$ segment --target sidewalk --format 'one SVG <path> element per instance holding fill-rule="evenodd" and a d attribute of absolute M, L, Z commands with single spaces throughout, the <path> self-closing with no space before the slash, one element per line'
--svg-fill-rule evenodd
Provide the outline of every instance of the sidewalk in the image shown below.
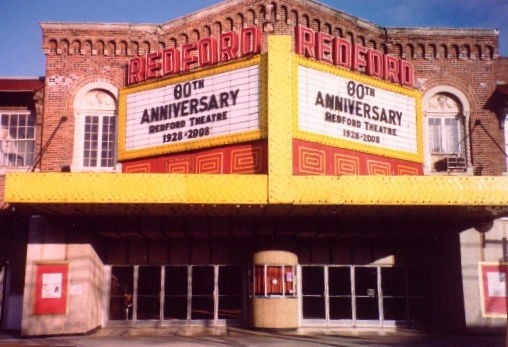
<path fill-rule="evenodd" d="M 162 328 L 156 329 L 130 328 L 104 328 L 89 336 L 74 336 L 22 338 L 0 333 L 0 347 L 39 346 L 114 347 L 137 346 L 141 347 L 151 347 L 225 346 L 300 346 L 375 347 L 393 346 L 408 347 L 505 347 L 505 337 L 498 335 L 435 335 L 406 329 L 386 330 L 317 329 L 301 329 L 295 332 L 273 333 L 234 328 L 188 328 Z"/>

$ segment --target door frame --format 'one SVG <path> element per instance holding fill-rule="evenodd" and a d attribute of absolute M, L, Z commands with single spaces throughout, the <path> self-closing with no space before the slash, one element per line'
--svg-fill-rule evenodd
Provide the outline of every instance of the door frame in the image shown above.
<path fill-rule="evenodd" d="M 298 267 L 298 281 L 299 313 L 300 326 L 304 327 L 309 326 L 352 327 L 403 327 L 409 325 L 408 321 L 392 320 L 386 320 L 384 317 L 384 307 L 383 303 L 384 297 L 382 287 L 382 279 L 381 268 L 395 267 L 391 265 L 360 265 L 326 264 L 300 264 Z M 350 269 L 351 299 L 351 305 L 352 315 L 351 319 L 337 320 L 330 319 L 330 308 L 329 277 L 329 268 L 341 267 Z M 325 319 L 304 319 L 303 314 L 303 267 L 320 267 L 323 269 L 324 291 L 322 296 L 325 301 Z M 357 319 L 357 314 L 356 310 L 357 306 L 356 283 L 356 268 L 376 268 L 376 281 L 377 299 L 379 319 L 375 320 L 361 320 Z M 406 301 L 410 298 L 406 294 Z M 404 266 L 403 269 L 407 270 Z"/>
<path fill-rule="evenodd" d="M 236 264 L 135 264 L 119 264 L 117 265 L 105 265 L 106 273 L 107 289 L 103 298 L 105 305 L 104 304 L 103 321 L 105 326 L 115 327 L 118 326 L 139 326 L 144 327 L 167 326 L 240 326 L 247 321 L 248 307 L 248 289 L 247 266 Z M 146 266 L 161 267 L 161 285 L 159 298 L 160 312 L 160 319 L 140 320 L 137 319 L 137 284 L 139 273 L 139 268 Z M 133 310 L 132 319 L 128 320 L 110 320 L 109 315 L 111 276 L 113 267 L 132 267 L 133 271 Z M 186 319 L 164 319 L 164 301 L 165 273 L 166 267 L 179 266 L 187 268 L 187 312 Z M 242 314 L 240 319 L 219 319 L 219 271 L 221 266 L 233 266 L 240 267 L 241 271 L 241 296 Z M 192 269 L 195 267 L 213 267 L 214 281 L 213 299 L 214 307 L 214 319 L 192 319 Z"/>

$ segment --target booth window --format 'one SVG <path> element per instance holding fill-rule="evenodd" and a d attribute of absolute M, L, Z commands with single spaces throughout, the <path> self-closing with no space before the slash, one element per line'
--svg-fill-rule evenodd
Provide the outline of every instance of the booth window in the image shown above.
<path fill-rule="evenodd" d="M 33 166 L 35 146 L 35 116 L 30 113 L 23 113 L 18 112 L 14 113 L 1 113 L 0 134 L 0 167 L 24 167 Z"/>
<path fill-rule="evenodd" d="M 263 296 L 267 297 L 272 296 L 296 296 L 295 266 L 283 266 L 261 265 L 254 265 L 252 280 L 252 285 L 254 296 Z"/>

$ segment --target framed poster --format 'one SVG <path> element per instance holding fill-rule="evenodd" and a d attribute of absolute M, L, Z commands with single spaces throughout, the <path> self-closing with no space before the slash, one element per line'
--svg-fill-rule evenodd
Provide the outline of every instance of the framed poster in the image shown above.
<path fill-rule="evenodd" d="M 67 314 L 67 299 L 68 271 L 69 265 L 66 263 L 36 264 L 35 295 L 33 311 L 33 315 L 50 315 Z"/>
<path fill-rule="evenodd" d="M 507 284 L 506 280 L 508 271 L 508 263 L 481 262 L 479 265 L 479 278 L 482 313 L 482 317 L 495 318 L 506 318 L 507 312 Z"/>

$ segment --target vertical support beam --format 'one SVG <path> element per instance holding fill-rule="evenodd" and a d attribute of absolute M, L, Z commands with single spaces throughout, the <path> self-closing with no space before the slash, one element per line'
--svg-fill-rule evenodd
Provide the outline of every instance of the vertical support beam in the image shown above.
<path fill-rule="evenodd" d="M 214 273 L 213 275 L 214 277 L 213 300 L 214 307 L 214 311 L 213 318 L 215 327 L 218 323 L 219 301 L 220 297 L 219 296 L 219 265 L 213 265 Z"/>
<path fill-rule="evenodd" d="M 2 317 L 3 300 L 4 286 L 4 279 L 5 269 L 4 267 L 0 267 L 0 317 Z"/>
<path fill-rule="evenodd" d="M 323 272 L 324 278 L 324 290 L 323 294 L 325 302 L 325 319 L 328 325 L 330 321 L 330 306 L 329 279 L 329 268 L 326 264 L 323 268 L 324 274 Z"/>
<path fill-rule="evenodd" d="M 161 325 L 164 319 L 164 313 L 165 293 L 165 271 L 166 267 L 165 266 L 161 266 L 161 276 L 160 285 L 161 283 L 159 300 L 160 306 L 160 317 Z"/>
<path fill-rule="evenodd" d="M 381 267 L 377 266 L 379 267 L 376 267 L 377 271 L 377 286 L 378 300 L 379 322 L 379 326 L 382 327 L 384 326 L 384 312 L 383 299 L 384 301 L 383 295 L 382 284 L 381 271 Z"/>
<path fill-rule="evenodd" d="M 270 35 L 268 39 L 268 103 L 268 156 L 269 160 L 268 198 L 270 203 L 290 203 L 294 200 L 291 187 L 292 163 L 292 140 L 293 86 L 294 71 L 291 53 L 291 37 Z"/>
<path fill-rule="evenodd" d="M 133 310 L 132 317 L 132 321 L 136 322 L 137 321 L 137 317 L 138 297 L 138 293 L 139 265 L 135 265 L 133 268 L 134 273 L 133 274 L 133 304 L 132 308 Z"/>
<path fill-rule="evenodd" d="M 191 266 L 187 266 L 187 320 L 189 323 L 191 319 L 192 303 L 192 273 L 193 267 Z"/>

